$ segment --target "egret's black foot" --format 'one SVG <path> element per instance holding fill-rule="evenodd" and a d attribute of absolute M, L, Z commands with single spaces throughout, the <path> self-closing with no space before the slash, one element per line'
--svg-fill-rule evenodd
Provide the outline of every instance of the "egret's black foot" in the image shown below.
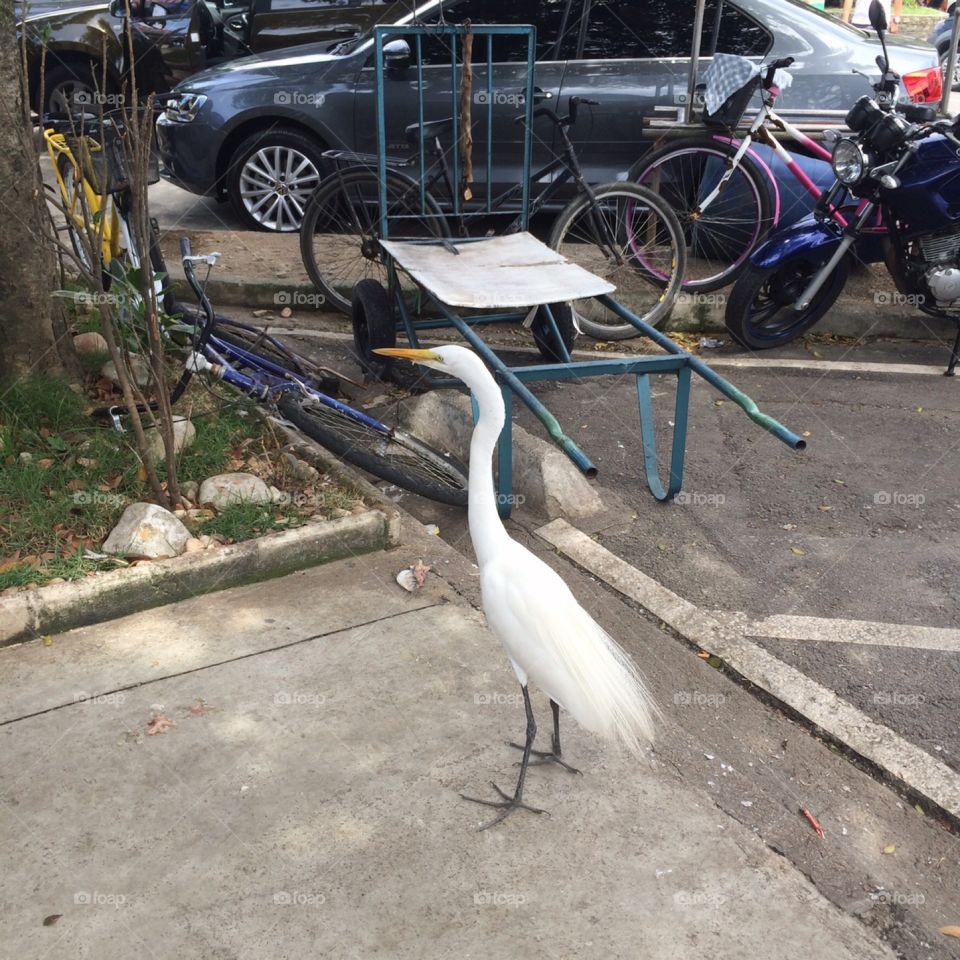
<path fill-rule="evenodd" d="M 516 809 L 523 809 L 535 814 L 548 813 L 545 810 L 533 807 L 512 796 L 508 795 L 491 781 L 491 786 L 504 800 L 498 801 L 476 798 L 461 794 L 461 798 L 468 801 L 500 809 L 500 813 L 492 820 L 480 827 L 480 831 L 488 829 L 500 823 Z"/>
<path fill-rule="evenodd" d="M 538 758 L 530 760 L 528 765 L 541 765 L 549 763 L 556 763 L 571 773 L 575 774 L 582 775 L 582 771 L 576 768 L 564 761 L 559 753 L 552 751 L 547 751 L 531 750 L 531 756 Z M 515 742 L 507 741 L 508 745 L 522 751 L 526 747 Z"/>

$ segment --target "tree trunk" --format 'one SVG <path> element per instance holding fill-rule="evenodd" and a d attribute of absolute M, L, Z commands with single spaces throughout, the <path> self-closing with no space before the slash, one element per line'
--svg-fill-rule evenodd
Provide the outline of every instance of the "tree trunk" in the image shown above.
<path fill-rule="evenodd" d="M 0 379 L 33 373 L 62 374 L 75 372 L 75 358 L 62 307 L 50 294 L 58 285 L 57 260 L 44 230 L 49 221 L 33 134 L 23 96 L 21 51 L 15 42 L 17 13 L 12 2 L 1 2 L 0 11 L 0 55 Z"/>

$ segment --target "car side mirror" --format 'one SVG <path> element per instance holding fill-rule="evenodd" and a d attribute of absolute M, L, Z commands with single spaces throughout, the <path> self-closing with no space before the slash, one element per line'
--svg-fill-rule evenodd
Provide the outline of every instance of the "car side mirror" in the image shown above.
<path fill-rule="evenodd" d="M 126 0 L 111 0 L 109 7 L 109 12 L 113 17 L 123 18 L 127 16 L 127 7 Z"/>
<path fill-rule="evenodd" d="M 887 30 L 888 24 L 885 10 L 879 0 L 871 0 L 868 13 L 869 21 L 872 27 L 878 34 Z"/>
<path fill-rule="evenodd" d="M 384 63 L 387 68 L 393 70 L 403 70 L 410 66 L 412 58 L 411 48 L 405 39 L 394 39 L 384 44 L 383 49 Z"/>

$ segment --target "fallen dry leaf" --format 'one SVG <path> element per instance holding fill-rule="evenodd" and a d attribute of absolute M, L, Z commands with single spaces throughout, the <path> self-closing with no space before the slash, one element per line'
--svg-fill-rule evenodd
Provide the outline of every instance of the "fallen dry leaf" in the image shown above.
<path fill-rule="evenodd" d="M 208 705 L 204 700 L 198 700 L 197 703 L 189 708 L 189 712 L 191 715 L 200 716 L 217 709 L 215 707 Z"/>
<path fill-rule="evenodd" d="M 798 556 L 804 556 L 807 552 L 802 549 L 797 547 L 791 547 L 791 552 Z"/>
<path fill-rule="evenodd" d="M 42 922 L 44 926 L 52 926 L 56 924 L 58 920 L 62 918 L 63 914 L 53 914 L 45 917 Z"/>
<path fill-rule="evenodd" d="M 939 933 L 948 936 L 956 938 L 960 938 L 960 925 L 947 925 L 939 929 Z"/>
<path fill-rule="evenodd" d="M 175 721 L 167 717 L 163 714 L 154 714 L 148 723 L 146 731 L 147 735 L 155 735 L 164 733 L 169 728 L 176 725 Z"/>
<path fill-rule="evenodd" d="M 890 843 L 883 847 L 883 854 L 888 855 L 895 853 L 896 849 L 895 843 Z"/>
<path fill-rule="evenodd" d="M 422 587 L 426 581 L 426 576 L 430 569 L 428 566 L 424 565 L 422 560 L 418 560 L 412 569 L 413 574 L 417 582 L 418 586 Z"/>

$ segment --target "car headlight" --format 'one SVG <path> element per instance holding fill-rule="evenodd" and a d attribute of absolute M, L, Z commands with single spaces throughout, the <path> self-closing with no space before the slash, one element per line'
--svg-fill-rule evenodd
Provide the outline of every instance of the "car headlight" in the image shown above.
<path fill-rule="evenodd" d="M 854 140 L 847 138 L 840 138 L 833 149 L 832 166 L 834 173 L 840 182 L 846 186 L 851 186 L 859 182 L 865 175 L 867 168 L 867 159 L 860 145 Z"/>
<path fill-rule="evenodd" d="M 208 99 L 205 95 L 195 94 L 182 94 L 171 98 L 166 101 L 163 116 L 166 121 L 177 123 L 192 122 Z"/>

